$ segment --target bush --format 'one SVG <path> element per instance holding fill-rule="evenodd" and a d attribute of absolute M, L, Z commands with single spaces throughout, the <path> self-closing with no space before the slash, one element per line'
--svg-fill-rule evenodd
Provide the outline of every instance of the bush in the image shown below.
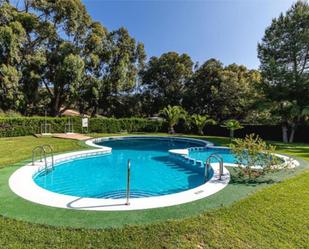
<path fill-rule="evenodd" d="M 11 118 L 14 117 L 21 117 L 23 116 L 19 113 L 14 111 L 10 111 L 4 112 L 4 111 L 0 109 L 0 117 L 8 117 L 6 118 L 11 117 Z"/>
<path fill-rule="evenodd" d="M 268 125 L 244 124 L 244 129 L 239 130 L 235 131 L 235 137 L 244 138 L 247 134 L 251 134 L 253 133 L 259 135 L 262 139 L 266 140 L 270 140 L 281 141 L 282 139 L 282 131 L 280 125 Z M 304 124 L 297 127 L 295 135 L 295 142 L 309 143 L 309 124 L 307 125 Z M 204 129 L 204 133 L 211 136 L 223 136 L 228 137 L 229 133 L 227 129 L 224 128 L 219 125 L 207 125 Z M 183 131 L 182 129 L 177 127 L 178 131 Z"/>
<path fill-rule="evenodd" d="M 108 118 L 90 118 L 89 123 L 89 132 L 102 133 L 116 133 L 121 131 L 134 132 L 158 132 L 163 130 L 163 124 L 164 125 L 162 121 L 156 121 L 139 118 L 126 118 L 122 119 Z M 0 137 L 4 137 L 21 136 L 29 135 L 41 133 L 41 126 L 45 121 L 45 117 L 28 117 L 6 118 L 0 118 Z M 63 133 L 65 130 L 65 126 L 68 122 L 68 118 L 64 117 L 60 118 L 56 118 L 48 117 L 46 122 L 51 125 L 51 133 Z M 82 132 L 81 123 L 81 117 L 75 117 L 71 119 L 74 125 L 74 132 Z"/>
<path fill-rule="evenodd" d="M 279 169 L 273 166 L 280 164 L 281 162 L 278 157 L 274 156 L 275 147 L 271 145 L 267 145 L 260 137 L 254 134 L 250 134 L 243 139 L 235 139 L 233 144 L 231 146 L 232 151 L 235 155 L 240 171 L 240 176 L 248 177 L 250 181 L 258 177 L 267 173 Z"/>

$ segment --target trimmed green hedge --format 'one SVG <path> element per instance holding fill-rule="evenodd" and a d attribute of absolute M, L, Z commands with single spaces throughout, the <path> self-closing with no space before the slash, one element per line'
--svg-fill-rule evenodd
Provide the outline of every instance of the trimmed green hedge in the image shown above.
<path fill-rule="evenodd" d="M 120 119 L 112 118 L 89 118 L 89 133 L 115 133 L 123 131 L 132 132 L 167 132 L 167 126 L 165 122 L 161 121 L 156 121 L 143 118 L 124 118 Z M 1 118 L 0 116 L 0 137 L 5 137 L 22 136 L 36 134 L 41 134 L 41 124 L 44 124 L 45 118 L 43 117 L 27 117 Z M 244 125 L 244 129 L 238 130 L 234 133 L 236 137 L 243 137 L 247 134 L 253 133 L 258 134 L 262 139 L 270 140 L 281 141 L 281 127 L 277 125 Z M 46 122 L 51 125 L 51 133 L 61 133 L 65 132 L 65 125 L 69 122 L 67 117 L 58 118 L 48 117 Z M 219 125 L 207 125 L 204 130 L 204 134 L 215 136 L 229 136 L 229 133 L 227 129 L 223 128 Z M 309 143 L 309 137 L 308 126 L 299 126 L 295 135 L 295 142 L 302 142 Z M 195 128 L 189 129 L 181 122 L 175 127 L 176 133 L 196 133 Z M 70 120 L 72 120 L 74 125 L 74 132 L 82 132 L 81 123 L 81 117 L 75 117 Z"/>
<path fill-rule="evenodd" d="M 121 119 L 109 118 L 89 118 L 89 132 L 106 133 L 115 133 L 123 131 L 132 132 L 158 132 L 164 130 L 164 123 L 160 121 L 156 121 L 140 118 L 125 118 Z M 23 117 L 19 118 L 0 118 L 0 137 L 24 136 L 27 135 L 37 134 L 41 133 L 41 126 L 45 121 L 45 117 Z M 51 133 L 61 133 L 65 132 L 65 126 L 68 122 L 69 119 L 65 117 L 63 118 L 55 118 L 47 117 L 47 123 L 51 125 Z M 74 125 L 74 132 L 82 132 L 81 123 L 81 117 L 75 117 L 71 119 Z"/>

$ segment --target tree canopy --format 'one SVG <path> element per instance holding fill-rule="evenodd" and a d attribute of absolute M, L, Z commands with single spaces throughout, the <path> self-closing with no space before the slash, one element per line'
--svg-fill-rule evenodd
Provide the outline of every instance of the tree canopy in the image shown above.
<path fill-rule="evenodd" d="M 193 62 L 188 54 L 181 54 L 172 51 L 147 59 L 143 43 L 136 41 L 125 27 L 110 31 L 100 23 L 93 20 L 80 0 L 32 0 L 18 1 L 15 7 L 9 0 L 0 2 L 0 111 L 14 111 L 26 115 L 41 115 L 46 112 L 52 116 L 61 116 L 66 109 L 73 108 L 90 115 L 99 115 L 120 117 L 137 116 L 153 116 L 164 110 L 170 112 L 179 112 L 173 106 L 180 106 L 194 117 L 193 123 L 201 134 L 206 121 L 213 119 L 221 123 L 232 118 L 242 122 L 281 124 L 285 142 L 292 141 L 297 126 L 308 119 L 309 107 L 309 43 L 309 9 L 307 1 L 298 1 L 285 13 L 274 19 L 265 32 L 263 39 L 258 45 L 258 56 L 261 62 L 260 70 L 253 70 L 237 64 L 225 65 L 217 59 L 211 58 L 200 64 Z M 174 128 L 172 123 L 169 130 Z"/>
<path fill-rule="evenodd" d="M 168 105 L 179 105 L 182 103 L 183 93 L 184 93 L 186 84 L 190 79 L 193 73 L 193 63 L 189 55 L 185 54 L 180 55 L 175 52 L 171 52 L 163 54 L 159 57 L 151 57 L 145 68 L 141 73 L 142 85 L 144 89 L 144 93 L 147 101 L 155 108 L 151 110 L 154 114 L 163 108 Z"/>
<path fill-rule="evenodd" d="M 201 114 L 209 114 L 217 120 L 225 120 L 229 118 L 233 118 L 244 119 L 254 104 L 260 97 L 261 94 L 258 89 L 260 83 L 261 77 L 259 72 L 255 70 L 249 70 L 244 66 L 239 66 L 234 64 L 224 67 L 220 61 L 214 59 L 210 59 L 200 66 L 194 73 L 191 81 L 190 81 L 186 90 L 185 105 L 188 110 Z"/>
<path fill-rule="evenodd" d="M 1 3 L 0 10 L 0 66 L 1 74 L 0 83 L 2 96 L 0 108 L 4 110 L 15 110 L 27 115 L 41 113 L 47 107 L 49 114 L 56 116 L 66 109 L 73 106 L 85 111 L 90 109 L 95 113 L 99 107 L 104 111 L 113 97 L 134 88 L 139 71 L 144 65 L 145 56 L 143 44 L 137 42 L 129 35 L 128 31 L 124 28 L 110 32 L 99 23 L 92 20 L 80 0 L 63 0 L 59 1 L 45 0 L 27 0 L 17 8 L 6 1 Z"/>
<path fill-rule="evenodd" d="M 273 19 L 272 24 L 266 29 L 265 34 L 261 42 L 258 46 L 258 55 L 261 61 L 261 70 L 263 78 L 264 87 L 267 98 L 274 107 L 273 111 L 280 116 L 282 125 L 284 142 L 288 142 L 287 132 L 290 125 L 291 130 L 290 141 L 292 142 L 296 126 L 299 124 L 305 112 L 309 107 L 309 15 L 309 6 L 307 1 L 297 1 L 285 14 L 281 14 L 278 18 Z"/>

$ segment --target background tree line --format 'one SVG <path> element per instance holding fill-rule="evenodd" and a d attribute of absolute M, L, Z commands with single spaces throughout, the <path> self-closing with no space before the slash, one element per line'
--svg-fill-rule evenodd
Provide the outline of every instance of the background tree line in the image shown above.
<path fill-rule="evenodd" d="M 106 113 L 110 112 L 110 105 L 118 95 L 133 89 L 139 72 L 145 60 L 143 44 L 137 42 L 129 34 L 125 28 L 110 32 L 98 22 L 94 22 L 88 14 L 85 8 L 79 0 L 63 0 L 59 1 L 43 0 L 27 0 L 15 8 L 7 1 L 2 1 L 0 12 L 0 69 L 1 73 L 0 106 L 4 111 L 11 110 L 18 111 L 25 115 L 41 114 L 43 110 L 47 109 L 50 115 L 57 116 L 63 112 L 64 108 L 75 107 L 84 112 L 99 112 Z"/>
<path fill-rule="evenodd" d="M 288 11 L 272 21 L 258 47 L 258 53 L 261 63 L 260 70 L 251 70 L 241 65 L 233 64 L 226 66 L 216 59 L 210 59 L 200 65 L 193 62 L 189 55 L 169 52 L 147 60 L 143 44 L 133 39 L 125 28 L 110 31 L 100 23 L 93 21 L 80 0 L 21 0 L 16 7 L 7 0 L 0 0 L 0 109 L 5 112 L 14 111 L 26 116 L 41 115 L 46 111 L 52 116 L 59 116 L 68 108 L 74 108 L 93 116 L 97 115 L 121 117 L 139 116 L 146 117 L 155 115 L 168 106 L 181 106 L 190 114 L 207 115 L 218 122 L 234 119 L 247 123 L 260 124 L 269 123 L 282 125 L 283 137 L 284 141 L 292 141 L 297 126 L 306 121 L 308 116 L 309 96 L 309 9 L 307 1 L 298 1 Z"/>

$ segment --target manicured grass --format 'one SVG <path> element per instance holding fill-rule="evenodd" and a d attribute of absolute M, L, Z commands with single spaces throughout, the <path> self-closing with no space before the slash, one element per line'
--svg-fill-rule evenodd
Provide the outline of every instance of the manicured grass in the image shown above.
<path fill-rule="evenodd" d="M 11 200 L 12 196 L 3 180 L 17 167 L 7 168 L 0 170 L 0 210 L 3 215 L 11 216 L 15 212 L 24 214 L 18 218 L 26 220 L 29 213 L 38 219 L 34 222 L 43 222 L 46 216 L 54 220 L 56 225 L 62 225 L 68 218 L 75 222 L 77 227 L 85 222 L 81 217 L 90 219 L 93 224 L 99 224 L 104 221 L 116 225 L 117 219 L 129 222 L 134 220 L 136 224 L 155 222 L 154 224 L 131 226 L 103 230 L 58 228 L 28 223 L 7 218 L 0 218 L 0 248 L 308 248 L 309 242 L 309 194 L 308 190 L 309 172 L 301 170 L 296 171 L 297 176 L 287 180 L 280 182 L 284 178 L 294 175 L 295 171 L 282 172 L 275 177 L 280 183 L 265 188 L 266 184 L 261 184 L 261 187 L 251 186 L 234 182 L 217 194 L 203 200 L 180 206 L 132 213 L 128 212 L 119 213 L 113 215 L 112 212 L 87 212 L 56 209 L 33 204 L 16 197 Z M 14 145 L 9 147 L 0 138 L 1 152 L 0 165 L 3 167 L 30 157 L 36 138 L 30 137 L 24 137 L 25 142 L 30 148 L 20 148 L 18 157 L 13 154 L 6 153 L 6 148 L 24 146 L 17 142 L 20 138 L 8 138 Z M 308 159 L 308 153 L 309 145 L 296 145 L 298 151 L 295 151 L 293 146 L 283 147 L 279 143 L 281 152 L 301 155 Z M 61 145 L 66 141 L 74 144 L 63 145 L 59 150 L 70 150 L 80 148 L 78 143 L 67 140 L 51 139 L 43 143 L 53 143 Z M 229 140 L 225 138 L 209 137 L 207 139 L 217 143 L 229 144 Z M 205 212 L 203 211 L 208 209 L 221 206 L 223 203 L 223 207 Z M 178 220 L 161 221 L 169 218 Z M 261 190 L 254 194 L 249 194 L 259 189 Z M 240 201 L 234 202 L 240 197 Z M 184 219 L 179 217 L 189 217 Z"/>
<path fill-rule="evenodd" d="M 31 136 L 27 136 L 23 137 L 18 137 L 0 138 L 0 168 L 6 166 L 11 165 L 26 159 L 30 159 L 32 155 L 32 149 L 36 146 L 44 144 L 51 144 L 56 153 L 59 152 L 75 150 L 83 148 L 87 148 L 80 142 L 75 140 L 61 139 L 57 139 L 49 137 L 44 137 L 38 138 Z"/>
<path fill-rule="evenodd" d="M 309 160 L 309 148 L 308 144 L 295 143 L 293 144 L 286 144 L 278 142 L 272 142 L 270 143 L 274 144 L 279 152 L 304 158 L 304 159 Z"/>
<path fill-rule="evenodd" d="M 276 248 L 308 248 L 309 242 L 309 195 L 307 185 L 309 181 L 309 171 L 296 177 L 263 190 L 228 207 L 202 214 L 193 218 L 175 221 L 171 221 L 145 226 L 132 226 L 119 229 L 94 230 L 80 229 L 68 229 L 48 227 L 16 221 L 4 218 L 0 219 L 0 248 L 7 248 L 125 248 L 253 248 L 257 249 Z"/>

